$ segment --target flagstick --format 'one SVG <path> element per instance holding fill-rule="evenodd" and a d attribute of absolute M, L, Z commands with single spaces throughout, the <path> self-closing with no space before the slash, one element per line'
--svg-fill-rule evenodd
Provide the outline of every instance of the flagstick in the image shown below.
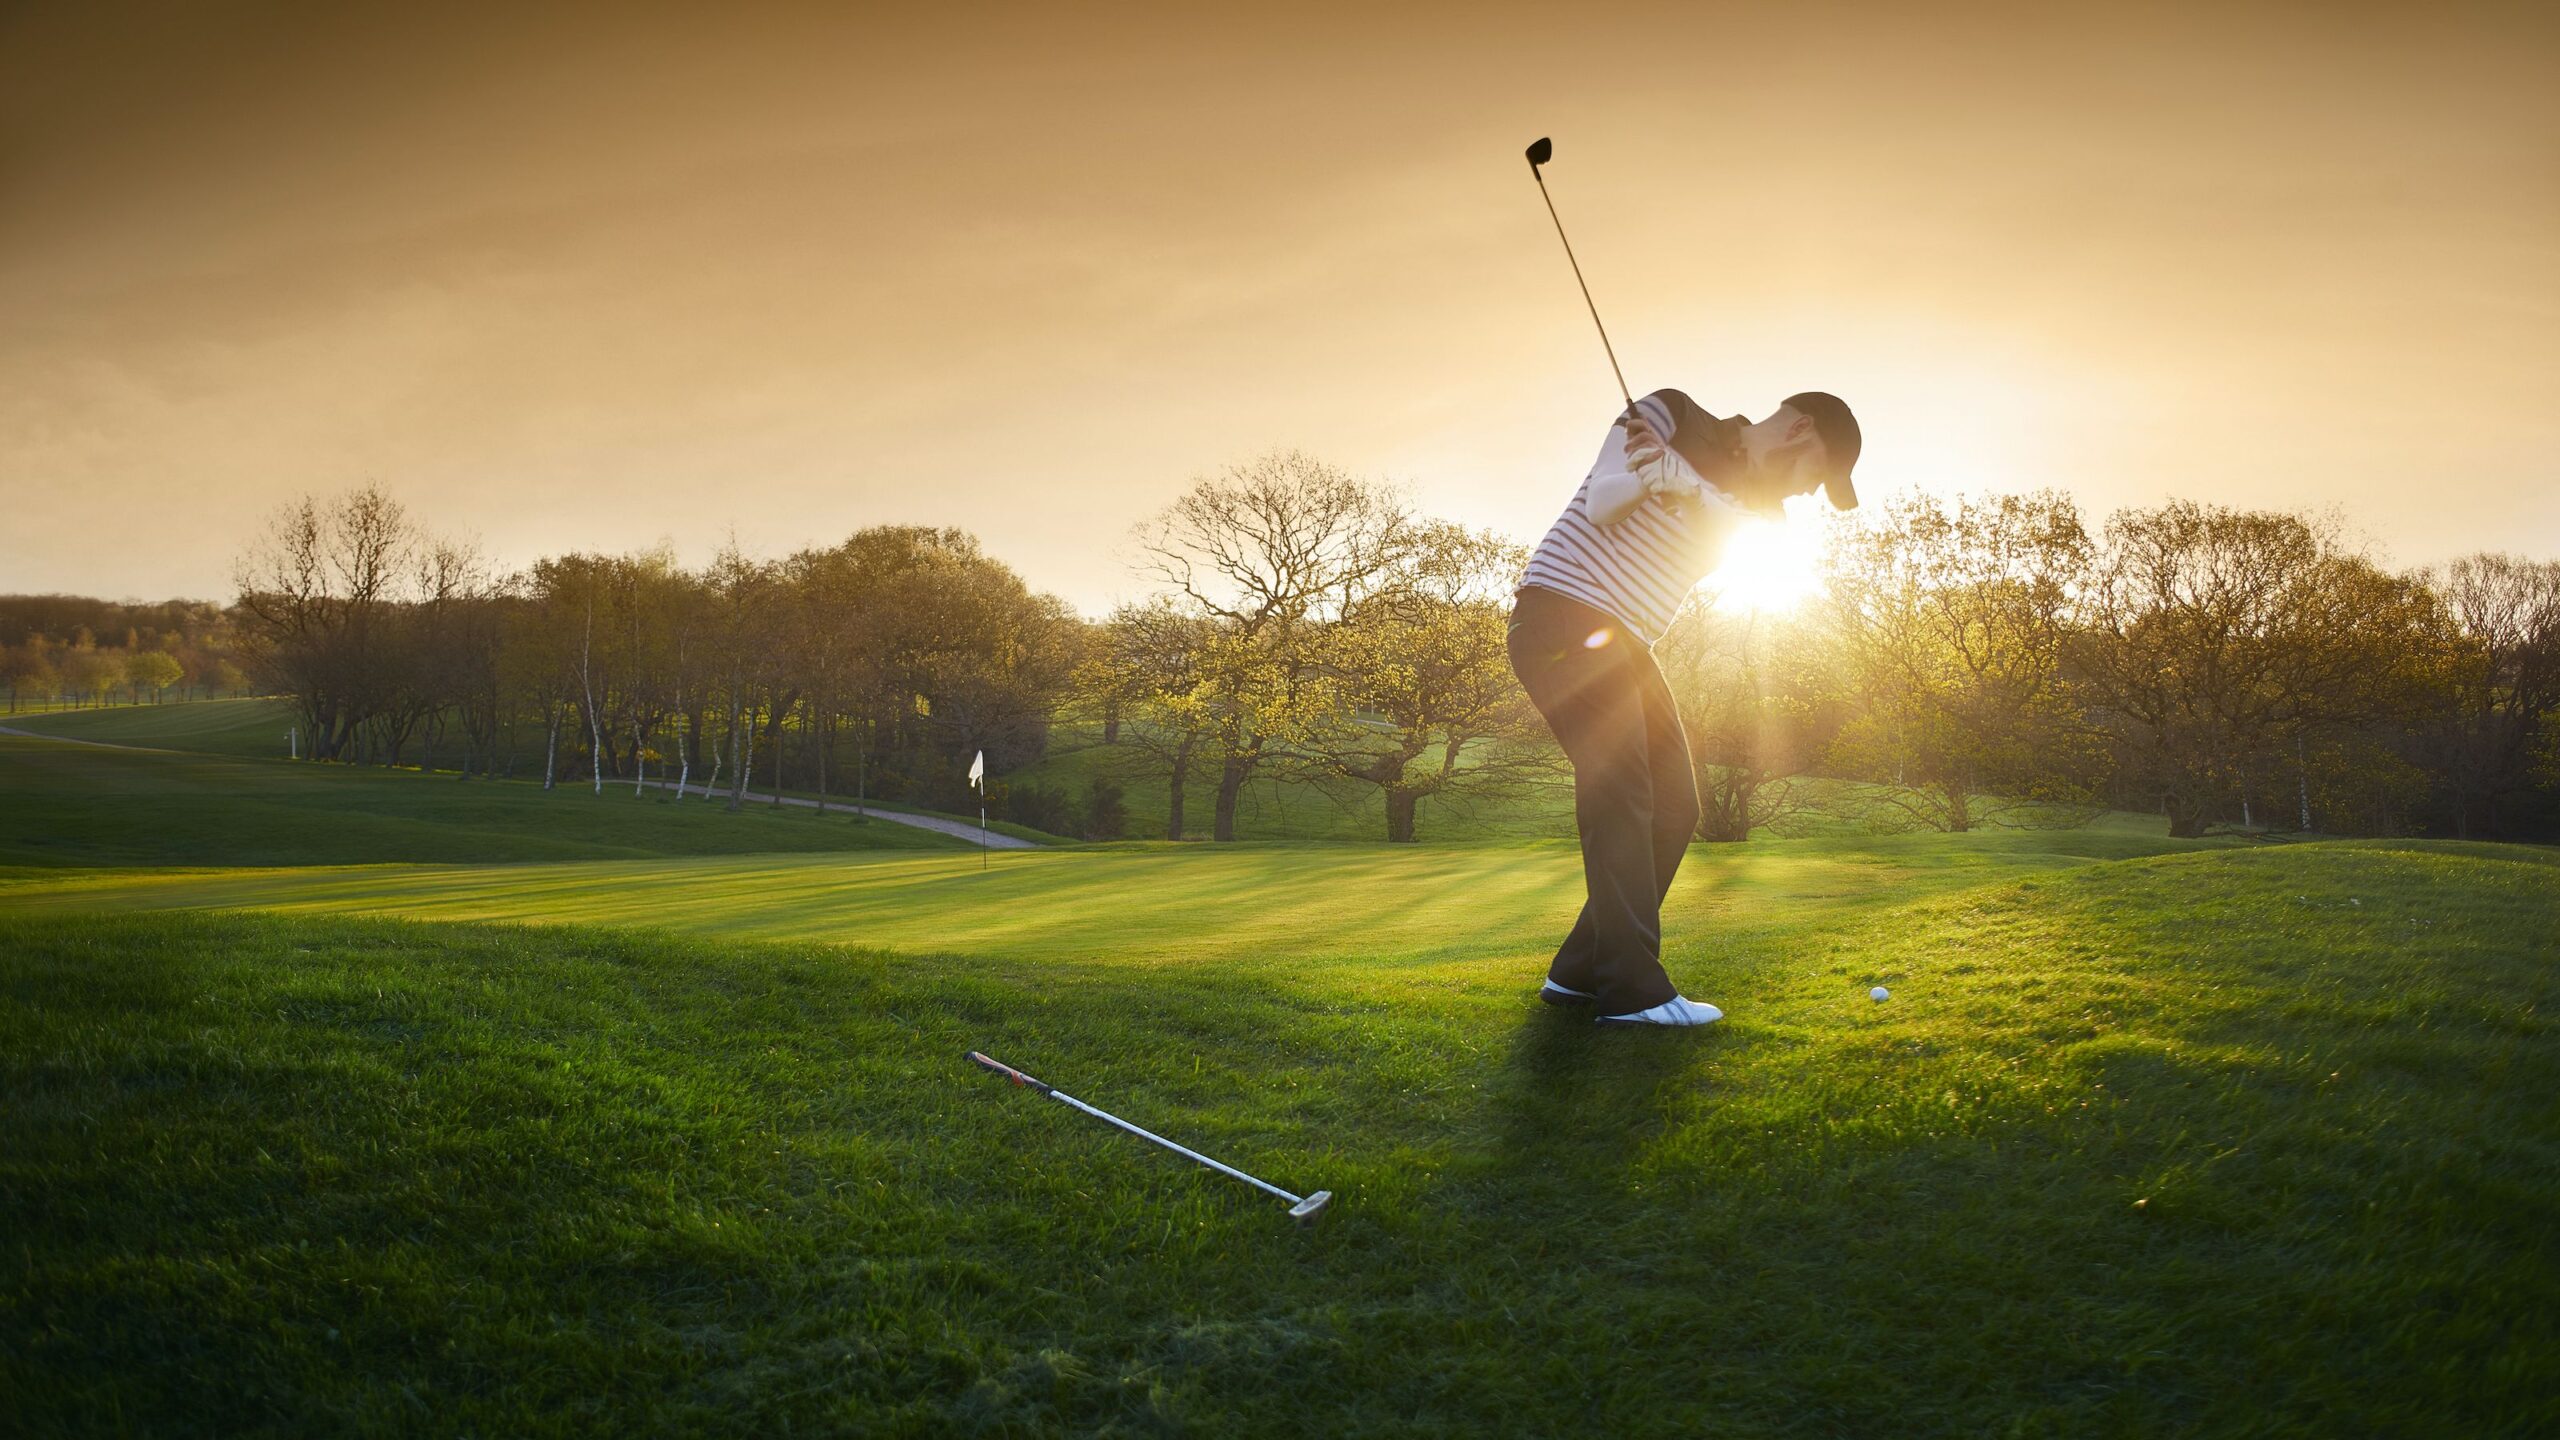
<path fill-rule="evenodd" d="M 987 852 L 989 848 L 986 800 L 986 791 L 984 781 L 984 753 L 982 749 L 976 754 L 969 772 L 969 782 L 981 797 L 981 841 L 982 871 L 988 867 Z"/>

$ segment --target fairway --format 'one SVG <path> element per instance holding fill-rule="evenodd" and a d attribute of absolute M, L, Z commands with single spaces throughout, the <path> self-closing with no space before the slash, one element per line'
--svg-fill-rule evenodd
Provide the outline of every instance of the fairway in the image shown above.
<path fill-rule="evenodd" d="M 227 908 L 564 925 L 607 924 L 741 938 L 814 941 L 923 951 L 1146 964 L 1201 964 L 1232 955 L 1384 966 L 1511 956 L 1534 972 L 1580 902 L 1580 863 L 1568 844 L 1528 844 L 1448 848 L 1131 846 L 910 860 L 879 856 L 808 855 L 502 866 L 381 866 L 161 873 L 146 870 L 28 877 L 0 892 L 0 902 L 19 910 Z M 1766 933 L 1800 936 L 1826 916 L 2004 876 L 2191 847 L 2114 833 L 2064 831 L 1897 837 L 1852 844 L 1823 840 L 1697 849 L 1671 902 L 1672 959 L 1721 965 L 1739 942 Z"/>
<path fill-rule="evenodd" d="M 721 800 L 632 793 L 629 787 L 543 789 L 537 784 L 151 750 L 122 750 L 0 735 L 0 868 L 117 865 L 305 865 L 447 860 L 469 862 L 870 849 L 960 851 L 958 840 L 906 826 L 800 809 L 750 805 L 732 813 Z"/>
<path fill-rule="evenodd" d="M 1169 821 L 1169 776 L 1137 741 L 1138 725 L 1125 725 L 1121 744 L 1102 745 L 1098 726 L 1063 723 L 1054 731 L 1052 749 L 1039 761 L 1007 777 L 1009 784 L 1040 784 L 1079 798 L 1097 778 L 1122 786 L 1129 839 L 1164 839 Z M 1298 777 L 1262 773 L 1246 783 L 1238 793 L 1237 834 L 1245 840 L 1379 842 L 1385 838 L 1384 792 L 1372 784 L 1319 785 Z M 1417 807 L 1417 837 L 1427 843 L 1572 837 L 1572 800 L 1569 776 L 1561 768 L 1491 793 L 1456 792 L 1423 796 Z M 1211 834 L 1218 777 L 1215 765 L 1202 759 L 1192 765 L 1187 785 L 1185 831 L 1191 839 Z"/>
<path fill-rule="evenodd" d="M 1707 1036 L 1604 1034 L 1527 996 L 1579 890 L 1569 846 L 1111 847 L 1005 855 L 818 854 L 211 871 L 22 870 L 0 890 L 0 1035 L 22 1140 L 0 1164 L 9 1233 L 6 1388 L 57 1420 L 110 1413 L 163 1433 L 240 1427 L 279 1403 L 325 1428 L 512 1433 L 852 1429 L 869 1433 L 1824 1434 L 2493 1433 L 2551 1413 L 2560 1053 L 2550 1032 L 2560 871 L 2546 852 L 2487 846 L 2190 847 L 2117 829 L 1700 847 L 1672 899 L 1673 970 L 1733 1015 Z M 959 1059 L 973 1046 L 1292 1188 L 1338 1193 L 1322 1229 L 1298 1233 L 1253 1194 L 984 1077 Z"/>
<path fill-rule="evenodd" d="M 0 727 L 97 743 L 264 759 L 288 759 L 288 730 L 297 723 L 291 703 L 267 697 L 129 706 L 113 706 L 0 716 Z"/>

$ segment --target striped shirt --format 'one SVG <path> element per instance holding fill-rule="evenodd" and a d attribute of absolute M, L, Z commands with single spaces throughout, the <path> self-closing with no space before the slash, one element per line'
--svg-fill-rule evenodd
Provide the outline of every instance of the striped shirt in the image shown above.
<path fill-rule="evenodd" d="M 1690 590 L 1720 562 L 1724 544 L 1747 512 L 1703 477 L 1724 473 L 1738 443 L 1735 423 L 1710 416 L 1681 392 L 1663 389 L 1636 402 L 1669 449 L 1664 462 L 1684 478 L 1707 483 L 1706 499 L 1693 506 L 1678 506 L 1650 493 L 1622 516 L 1607 518 L 1592 505 L 1594 483 L 1620 490 L 1642 484 L 1629 474 L 1624 424 L 1613 424 L 1590 473 L 1534 552 L 1520 583 L 1558 592 L 1616 618 L 1649 645 L 1659 640 Z"/>

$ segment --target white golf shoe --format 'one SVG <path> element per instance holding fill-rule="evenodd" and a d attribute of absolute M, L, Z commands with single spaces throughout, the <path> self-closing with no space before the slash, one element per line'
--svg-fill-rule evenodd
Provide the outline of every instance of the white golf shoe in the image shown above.
<path fill-rule="evenodd" d="M 1677 996 L 1671 1000 L 1643 1010 L 1620 1015 L 1597 1016 L 1597 1023 L 1605 1025 L 1648 1025 L 1680 1028 L 1704 1026 L 1723 1019 L 1723 1012 L 1715 1006 Z"/>
<path fill-rule="evenodd" d="M 1591 1003 L 1596 997 L 1593 993 L 1576 990 L 1560 985 L 1551 978 L 1544 982 L 1538 994 L 1538 998 L 1548 1004 L 1562 1006 L 1577 1006 Z"/>

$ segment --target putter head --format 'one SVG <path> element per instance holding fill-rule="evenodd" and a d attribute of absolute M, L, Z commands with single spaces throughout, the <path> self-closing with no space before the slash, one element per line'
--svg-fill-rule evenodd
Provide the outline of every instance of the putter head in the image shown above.
<path fill-rule="evenodd" d="M 1318 1191 L 1301 1200 L 1288 1212 L 1290 1217 L 1301 1224 L 1311 1224 L 1329 1204 L 1332 1198 L 1331 1191 Z"/>
<path fill-rule="evenodd" d="M 1533 169 L 1548 163 L 1552 155 L 1552 144 L 1549 138 L 1541 137 L 1526 148 L 1526 156 Z"/>

